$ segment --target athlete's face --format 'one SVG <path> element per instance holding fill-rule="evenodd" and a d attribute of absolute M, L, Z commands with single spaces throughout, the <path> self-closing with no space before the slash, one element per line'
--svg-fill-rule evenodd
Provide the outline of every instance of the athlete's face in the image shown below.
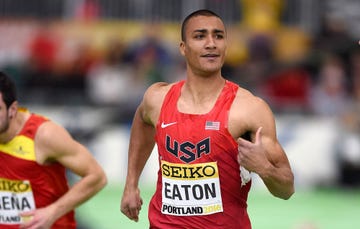
<path fill-rule="evenodd" d="M 180 45 L 180 52 L 186 58 L 188 66 L 193 73 L 197 75 L 206 76 L 221 72 L 221 68 L 224 62 L 226 50 L 226 34 L 225 27 L 220 18 L 213 16 L 197 16 L 190 19 L 187 24 L 185 30 L 185 41 L 182 41 Z"/>
<path fill-rule="evenodd" d="M 0 93 L 0 134 L 2 134 L 8 130 L 9 126 L 10 119 L 9 117 L 9 113 L 7 108 L 6 105 L 3 100 L 2 93 Z"/>

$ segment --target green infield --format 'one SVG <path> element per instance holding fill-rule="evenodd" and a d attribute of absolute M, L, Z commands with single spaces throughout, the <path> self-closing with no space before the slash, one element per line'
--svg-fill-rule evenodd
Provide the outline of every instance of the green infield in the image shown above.
<path fill-rule="evenodd" d="M 248 203 L 249 205 L 248 210 L 252 223 L 254 229 L 266 229 L 270 228 L 285 229 L 349 229 L 360 228 L 360 190 L 326 189 L 321 189 L 310 191 L 298 191 L 287 201 L 272 197 L 267 191 L 254 189 L 250 191 Z M 125 217 L 120 211 L 120 203 L 122 192 L 122 186 L 109 185 L 96 196 L 77 209 L 77 217 L 83 228 L 90 229 L 115 229 L 120 228 L 143 229 L 149 227 L 147 215 L 148 205 L 150 199 L 154 191 L 154 187 L 150 186 L 141 187 L 141 193 L 144 203 L 140 215 L 139 223 L 134 222 Z"/>

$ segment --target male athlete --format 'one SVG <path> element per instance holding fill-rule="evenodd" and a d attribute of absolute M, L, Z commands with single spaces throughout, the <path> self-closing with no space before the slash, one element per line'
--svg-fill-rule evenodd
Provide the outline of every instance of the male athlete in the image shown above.
<path fill-rule="evenodd" d="M 226 30 L 221 18 L 210 10 L 199 10 L 186 17 L 182 25 L 180 51 L 187 61 L 187 74 L 185 80 L 174 83 L 156 83 L 149 87 L 134 116 L 131 132 L 128 161 L 128 172 L 121 203 L 121 211 L 129 218 L 137 222 L 142 203 L 138 186 L 139 178 L 146 162 L 156 142 L 158 149 L 159 169 L 156 191 L 149 205 L 149 214 L 150 228 L 201 228 L 250 229 L 251 225 L 247 210 L 247 199 L 251 184 L 249 172 L 257 173 L 274 196 L 287 200 L 294 192 L 294 178 L 286 154 L 277 140 L 274 117 L 268 105 L 261 99 L 255 96 L 245 89 L 225 79 L 221 74 L 226 52 Z"/>
<path fill-rule="evenodd" d="M 73 139 L 65 129 L 45 117 L 31 113 L 27 110 L 18 106 L 15 86 L 11 79 L 4 73 L 0 71 L 0 161 L 1 165 L 0 174 L 0 229 L 7 229 L 76 229 L 74 209 L 93 196 L 104 187 L 107 181 L 103 170 L 90 153 L 83 145 Z M 78 175 L 81 179 L 70 188 L 65 175 L 66 168 Z"/>

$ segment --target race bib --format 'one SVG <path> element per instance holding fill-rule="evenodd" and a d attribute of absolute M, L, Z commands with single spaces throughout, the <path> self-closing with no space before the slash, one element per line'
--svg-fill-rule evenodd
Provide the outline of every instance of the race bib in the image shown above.
<path fill-rule="evenodd" d="M 29 181 L 13 180 L 5 179 L 0 177 L 0 224 L 21 224 L 22 220 L 18 213 L 35 209 L 35 203 L 33 195 L 31 186 Z"/>
<path fill-rule="evenodd" d="M 208 215 L 223 211 L 218 168 L 216 162 L 203 163 L 187 165 L 189 164 L 177 164 L 161 161 L 162 183 L 162 214 L 181 216 Z"/>

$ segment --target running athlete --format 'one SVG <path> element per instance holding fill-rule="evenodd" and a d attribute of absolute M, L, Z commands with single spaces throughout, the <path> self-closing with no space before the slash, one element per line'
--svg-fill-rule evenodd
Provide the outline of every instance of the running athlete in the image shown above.
<path fill-rule="evenodd" d="M 160 82 L 149 87 L 135 114 L 131 131 L 128 158 L 128 171 L 121 203 L 121 212 L 132 220 L 137 221 L 142 202 L 138 185 L 140 175 L 155 144 L 158 148 L 159 169 L 156 190 L 150 202 L 148 215 L 151 228 L 225 228 L 250 229 L 251 225 L 247 210 L 247 199 L 251 184 L 251 172 L 258 174 L 270 192 L 277 197 L 288 200 L 294 192 L 294 179 L 288 159 L 277 139 L 274 117 L 268 105 L 261 99 L 255 96 L 245 89 L 227 80 L 221 74 L 221 68 L 224 62 L 226 49 L 226 30 L 221 18 L 210 10 L 198 10 L 186 17 L 182 25 L 180 51 L 187 61 L 187 75 L 184 81 L 169 84 Z"/>
<path fill-rule="evenodd" d="M 1 164 L 0 175 L 0 229 L 13 229 L 17 228 L 26 229 L 66 229 L 76 229 L 76 224 L 74 213 L 74 209 L 93 196 L 104 187 L 107 181 L 103 170 L 85 147 L 73 139 L 65 129 L 44 117 L 30 112 L 25 109 L 18 107 L 15 85 L 5 73 L 0 72 L 0 160 Z M 65 168 L 67 168 L 82 178 L 70 188 L 65 175 Z"/>

